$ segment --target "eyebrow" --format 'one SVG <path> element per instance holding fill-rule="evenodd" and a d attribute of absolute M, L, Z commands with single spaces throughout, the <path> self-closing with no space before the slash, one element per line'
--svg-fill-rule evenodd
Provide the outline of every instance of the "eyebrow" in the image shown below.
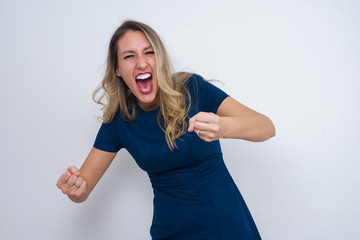
<path fill-rule="evenodd" d="M 122 52 L 119 54 L 121 55 L 127 54 L 131 53 L 132 54 L 136 52 L 132 50 L 127 50 Z M 152 47 L 152 46 L 150 45 L 146 47 L 142 50 L 145 51 L 153 48 Z"/>

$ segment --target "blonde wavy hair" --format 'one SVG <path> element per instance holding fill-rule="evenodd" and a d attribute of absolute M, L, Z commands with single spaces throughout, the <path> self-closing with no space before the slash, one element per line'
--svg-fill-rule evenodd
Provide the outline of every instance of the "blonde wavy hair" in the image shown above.
<path fill-rule="evenodd" d="M 154 30 L 145 24 L 135 21 L 125 21 L 114 33 L 110 41 L 105 74 L 100 86 L 93 92 L 93 98 L 95 102 L 102 105 L 103 115 L 100 119 L 104 123 L 109 123 L 113 118 L 116 112 L 120 111 L 122 118 L 126 121 L 133 121 L 136 117 L 136 98 L 129 89 L 123 79 L 116 75 L 116 71 L 118 63 L 117 54 L 119 39 L 124 36 L 126 32 L 130 30 L 142 32 L 150 43 L 155 53 L 156 63 L 157 81 L 159 88 L 158 94 L 160 102 L 160 107 L 157 119 L 159 125 L 164 132 L 166 141 L 171 150 L 177 147 L 176 140 L 186 133 L 186 119 L 188 116 L 188 110 L 190 106 L 186 106 L 186 96 L 188 96 L 190 104 L 190 95 L 186 88 L 186 83 L 193 73 L 183 72 L 171 73 L 172 68 L 165 48 L 160 38 Z M 105 97 L 106 103 L 102 102 Z M 163 119 L 163 126 L 160 124 Z"/>

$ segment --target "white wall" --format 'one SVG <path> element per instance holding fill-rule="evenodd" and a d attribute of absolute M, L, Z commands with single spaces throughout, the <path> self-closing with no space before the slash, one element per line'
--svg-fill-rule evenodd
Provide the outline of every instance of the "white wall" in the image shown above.
<path fill-rule="evenodd" d="M 360 78 L 360 49 L 359 44 L 360 2 L 355 0 L 253 1 L 248 0 L 230 1 L 191 0 L 173 1 L 160 0 L 146 1 L 90 1 L 0 0 L 0 75 L 2 99 L 0 124 L 1 170 L 0 239 L 148 239 L 152 215 L 152 190 L 146 174 L 139 169 L 126 151 L 121 151 L 86 203 L 80 204 L 71 203 L 55 186 L 58 177 L 70 165 L 80 166 L 92 145 L 99 126 L 95 116 L 100 114 L 99 106 L 92 102 L 90 95 L 102 78 L 108 42 L 113 32 L 123 20 L 129 18 L 143 21 L 153 27 L 161 35 L 178 70 L 192 70 L 208 78 L 215 78 L 225 82 L 219 86 L 241 102 L 269 116 L 277 127 L 277 137 L 263 143 L 252 143 L 239 140 L 222 140 L 225 159 L 231 173 L 247 202 L 263 238 L 267 240 L 342 239 L 360 239 L 359 176 L 360 142 Z"/>

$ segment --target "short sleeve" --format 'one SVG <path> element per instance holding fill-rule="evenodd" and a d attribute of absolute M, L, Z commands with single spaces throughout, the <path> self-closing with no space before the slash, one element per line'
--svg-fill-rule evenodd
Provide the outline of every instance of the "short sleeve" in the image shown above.
<path fill-rule="evenodd" d="M 118 129 L 116 127 L 117 118 L 115 118 L 109 123 L 103 123 L 100 128 L 99 130 L 93 146 L 94 147 L 101 150 L 109 152 L 118 152 L 123 146 L 120 141 L 118 133 Z"/>
<path fill-rule="evenodd" d="M 227 98 L 229 95 L 211 83 L 203 79 L 201 76 L 194 74 L 189 80 L 188 85 L 188 89 L 192 98 L 192 103 L 198 112 L 199 111 L 209 112 L 216 113 L 218 108 L 225 98 Z"/>

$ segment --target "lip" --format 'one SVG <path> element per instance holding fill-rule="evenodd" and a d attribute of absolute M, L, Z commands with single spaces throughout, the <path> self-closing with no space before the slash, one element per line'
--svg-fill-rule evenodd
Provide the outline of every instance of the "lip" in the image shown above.
<path fill-rule="evenodd" d="M 154 75 L 150 72 L 142 72 L 144 73 L 140 73 L 135 76 L 135 80 L 138 76 L 146 74 L 150 74 L 152 76 Z"/>
<path fill-rule="evenodd" d="M 140 93 L 144 94 L 145 95 L 151 93 L 153 89 L 153 87 L 151 84 L 149 90 L 143 90 L 139 89 Z"/>
<path fill-rule="evenodd" d="M 140 72 L 142 73 L 138 73 L 135 77 L 135 81 L 137 86 L 138 91 L 142 94 L 146 95 L 151 93 L 153 90 L 153 74 L 150 72 Z M 142 76 L 143 75 L 150 75 L 149 79 L 150 77 L 151 81 L 150 79 L 150 85 L 148 89 L 143 89 L 139 86 L 138 81 L 144 81 L 140 79 L 136 79 L 140 76 Z"/>

